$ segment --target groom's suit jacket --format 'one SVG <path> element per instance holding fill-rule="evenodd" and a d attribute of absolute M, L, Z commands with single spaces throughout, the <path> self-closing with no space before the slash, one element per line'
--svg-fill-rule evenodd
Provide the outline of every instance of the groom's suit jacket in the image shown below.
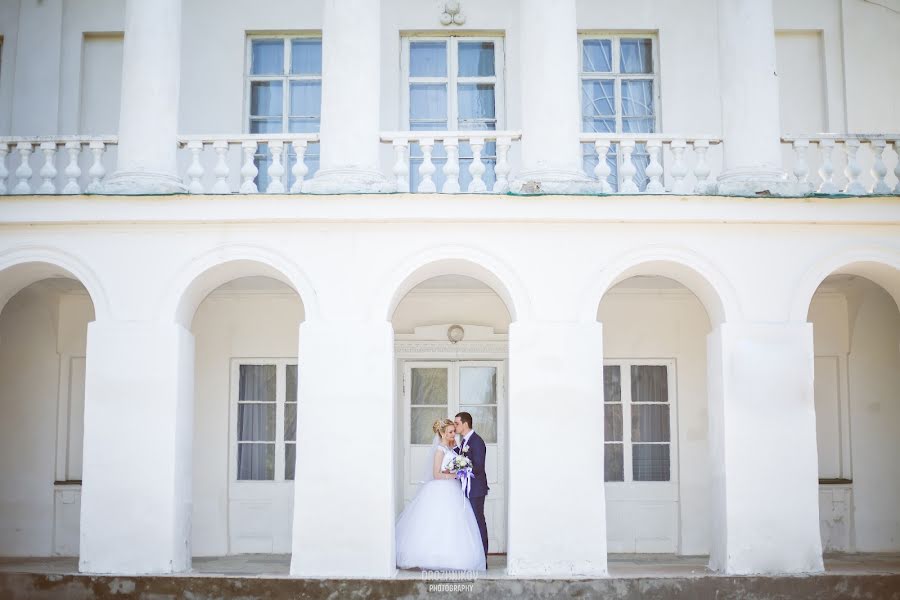
<path fill-rule="evenodd" d="M 464 453 L 462 445 L 457 447 L 457 452 L 462 455 L 467 456 L 472 462 L 474 476 L 471 483 L 470 498 L 476 498 L 486 496 L 489 490 L 485 469 L 486 453 L 486 445 L 482 438 L 474 431 L 468 441 L 464 444 L 468 446 L 468 452 Z"/>

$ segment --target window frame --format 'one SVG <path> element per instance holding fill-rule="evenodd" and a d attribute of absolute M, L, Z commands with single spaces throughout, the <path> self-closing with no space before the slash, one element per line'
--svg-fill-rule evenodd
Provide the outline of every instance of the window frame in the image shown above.
<path fill-rule="evenodd" d="M 678 427 L 676 359 L 637 358 L 623 359 L 610 358 L 603 361 L 603 366 L 618 366 L 620 370 L 620 402 L 622 406 L 622 441 L 608 443 L 621 443 L 623 447 L 623 480 L 605 481 L 605 485 L 666 485 L 677 484 L 679 480 L 678 439 Z M 670 442 L 637 442 L 641 444 L 669 444 L 669 479 L 661 481 L 633 480 L 633 447 L 631 425 L 632 406 L 631 385 L 631 366 L 665 366 L 667 370 L 667 380 Z M 607 404 L 605 396 L 602 400 L 603 406 Z M 607 442 L 604 438 L 604 455 Z M 601 464 L 605 464 L 605 459 L 601 457 Z M 635 403 L 640 404 L 662 404 L 660 403 Z"/>

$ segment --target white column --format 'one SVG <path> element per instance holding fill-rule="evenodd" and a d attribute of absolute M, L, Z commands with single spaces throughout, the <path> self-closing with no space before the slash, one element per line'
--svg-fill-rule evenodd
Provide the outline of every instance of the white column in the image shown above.
<path fill-rule="evenodd" d="M 177 175 L 176 158 L 176 138 L 178 124 L 182 4 L 181 0 L 127 0 L 126 8 L 120 120 L 119 125 L 118 164 L 115 173 L 104 182 L 102 192 L 110 194 L 160 194 L 185 192 L 185 187 Z"/>
<path fill-rule="evenodd" d="M 717 327 L 708 338 L 708 381 L 710 457 L 712 465 L 712 508 L 710 568 L 730 574 L 770 574 L 821 572 L 823 568 L 819 523 L 816 427 L 813 387 L 814 361 L 812 325 L 808 323 L 726 323 Z"/>
<path fill-rule="evenodd" d="M 79 568 L 81 572 L 127 574 L 183 572 L 191 568 L 191 518 L 192 502 L 191 479 L 193 406 L 193 336 L 180 325 L 145 322 L 95 321 L 88 325 L 84 424 L 83 485 L 81 503 L 80 556 Z"/>
<path fill-rule="evenodd" d="M 323 0 L 323 65 L 320 168 L 314 178 L 304 183 L 303 191 L 310 193 L 347 193 L 395 191 L 395 187 L 379 169 L 380 79 L 384 66 L 381 61 L 381 2 L 377 0 Z"/>
<path fill-rule="evenodd" d="M 607 543 L 603 463 L 604 437 L 602 325 L 596 322 L 572 323 L 530 321 L 511 323 L 509 333 L 509 406 L 509 432 L 508 574 L 519 577 L 605 576 L 607 572 Z M 533 446 L 538 438 L 542 444 L 539 450 Z"/>
<path fill-rule="evenodd" d="M 723 170 L 718 179 L 718 193 L 729 195 L 752 195 L 757 192 L 767 190 L 773 194 L 795 194 L 801 192 L 801 185 L 785 180 L 780 144 L 779 90 L 776 69 L 775 31 L 772 0 L 718 0 L 719 56 L 724 153 Z"/>
<path fill-rule="evenodd" d="M 515 192 L 581 193 L 587 191 L 599 191 L 599 187 L 584 175 L 578 136 L 581 128 L 578 74 L 578 45 L 575 0 L 520 0 L 520 66 L 522 126 L 522 167 L 510 187 Z"/>
<path fill-rule="evenodd" d="M 291 575 L 310 577 L 391 577 L 396 571 L 394 546 L 394 467 L 393 330 L 389 322 L 309 321 L 301 325 L 298 357 L 299 385 L 296 478 L 294 500 Z"/>

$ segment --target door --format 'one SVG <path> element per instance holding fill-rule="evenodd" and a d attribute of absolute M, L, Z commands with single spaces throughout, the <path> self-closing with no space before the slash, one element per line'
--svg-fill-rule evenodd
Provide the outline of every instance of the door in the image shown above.
<path fill-rule="evenodd" d="M 432 426 L 435 420 L 446 417 L 452 419 L 459 412 L 469 412 L 473 417 L 473 428 L 484 440 L 487 446 L 486 471 L 490 491 L 484 506 L 491 553 L 506 553 L 505 436 L 505 361 L 405 361 L 403 370 L 404 378 L 403 390 L 405 411 L 404 422 L 404 504 L 408 503 L 416 494 L 430 463 L 429 451 L 434 437 Z"/>

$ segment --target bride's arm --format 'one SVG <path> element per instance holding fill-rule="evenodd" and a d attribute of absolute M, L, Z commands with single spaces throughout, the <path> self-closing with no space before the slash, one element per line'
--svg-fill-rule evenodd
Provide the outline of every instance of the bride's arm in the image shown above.
<path fill-rule="evenodd" d="M 434 452 L 433 465 L 433 476 L 435 480 L 442 479 L 455 479 L 455 474 L 449 473 L 445 473 L 441 471 L 441 467 L 443 460 L 443 452 L 437 450 Z"/>

